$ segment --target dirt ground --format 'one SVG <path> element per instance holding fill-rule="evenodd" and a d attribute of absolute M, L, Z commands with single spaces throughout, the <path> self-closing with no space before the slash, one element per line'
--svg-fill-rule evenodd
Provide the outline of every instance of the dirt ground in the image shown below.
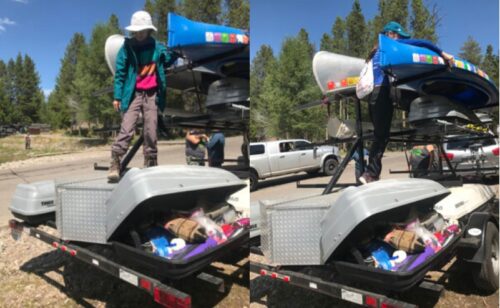
<path fill-rule="evenodd" d="M 158 306 L 147 293 L 125 282 L 98 270 L 66 254 L 39 240 L 24 234 L 19 241 L 13 241 L 8 228 L 1 228 L 0 233 L 0 307 L 154 307 Z M 193 307 L 248 307 L 249 300 L 248 275 L 248 259 L 243 252 L 237 252 L 230 259 L 214 263 L 205 271 L 225 280 L 226 293 L 219 293 L 215 288 L 195 279 L 187 280 L 182 282 L 182 290 L 192 295 Z M 49 231 L 49 227 L 43 227 L 45 231 Z"/>

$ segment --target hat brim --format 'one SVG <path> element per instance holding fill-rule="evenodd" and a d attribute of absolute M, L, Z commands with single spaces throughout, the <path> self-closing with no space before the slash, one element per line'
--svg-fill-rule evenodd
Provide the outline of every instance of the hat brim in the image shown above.
<path fill-rule="evenodd" d="M 401 38 L 406 39 L 410 38 L 411 36 L 411 35 L 405 32 L 400 31 L 400 32 L 392 30 L 388 30 L 380 32 L 380 34 L 386 35 L 387 32 L 390 31 L 397 33 Z"/>
<path fill-rule="evenodd" d="M 411 35 L 403 31 L 399 31 L 401 32 L 395 32 L 398 33 L 402 38 L 407 39 L 411 37 Z"/>
<path fill-rule="evenodd" d="M 149 29 L 154 31 L 157 32 L 157 28 L 151 25 L 150 26 L 146 25 L 132 25 L 125 27 L 126 30 L 132 32 L 137 32 Z"/>

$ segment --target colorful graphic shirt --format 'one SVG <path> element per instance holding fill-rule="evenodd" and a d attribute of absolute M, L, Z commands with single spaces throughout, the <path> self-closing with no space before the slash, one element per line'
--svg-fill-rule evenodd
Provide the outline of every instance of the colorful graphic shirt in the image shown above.
<path fill-rule="evenodd" d="M 133 48 L 137 58 L 138 64 L 138 70 L 136 80 L 136 90 L 140 90 L 142 91 L 154 89 L 158 86 L 157 82 L 156 73 L 157 68 L 156 64 L 153 59 L 153 57 L 155 50 L 155 44 L 153 40 L 149 40 L 144 44 L 134 44 Z"/>

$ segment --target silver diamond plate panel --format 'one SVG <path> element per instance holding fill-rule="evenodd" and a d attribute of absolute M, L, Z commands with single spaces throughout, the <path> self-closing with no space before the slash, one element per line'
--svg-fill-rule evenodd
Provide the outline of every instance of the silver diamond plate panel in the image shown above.
<path fill-rule="evenodd" d="M 260 201 L 260 225 L 261 233 L 260 237 L 261 249 L 264 255 L 270 259 L 272 259 L 271 245 L 270 245 L 269 241 L 271 236 L 270 232 L 272 231 L 269 227 L 268 221 L 267 208 L 265 208 L 269 205 L 264 201 Z"/>
<path fill-rule="evenodd" d="M 305 198 L 272 204 L 269 202 L 261 202 L 261 248 L 265 256 L 273 263 L 284 265 L 321 265 L 321 247 L 320 243 L 321 233 L 321 229 L 320 222 L 325 212 L 336 199 L 338 194 L 330 194 L 330 195 Z"/>
<path fill-rule="evenodd" d="M 106 179 L 92 179 L 58 184 L 56 187 L 57 200 L 56 201 L 57 209 L 56 214 L 57 226 L 62 239 L 67 240 L 79 241 L 97 243 L 106 243 L 106 221 L 107 213 L 106 202 L 113 190 L 116 184 L 108 184 Z"/>

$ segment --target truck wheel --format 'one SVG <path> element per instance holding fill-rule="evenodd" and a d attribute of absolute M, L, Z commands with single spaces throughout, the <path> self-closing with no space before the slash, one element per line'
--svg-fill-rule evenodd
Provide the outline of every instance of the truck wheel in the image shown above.
<path fill-rule="evenodd" d="M 474 282 L 476 286 L 484 290 L 493 292 L 497 290 L 499 286 L 499 238 L 499 232 L 497 226 L 491 222 L 488 222 L 486 230 L 485 241 L 485 260 L 480 266 L 479 270 L 474 272 L 473 277 Z"/>
<path fill-rule="evenodd" d="M 338 165 L 338 161 L 334 158 L 327 158 L 323 166 L 323 173 L 328 176 L 332 176 L 334 173 Z"/>
<path fill-rule="evenodd" d="M 250 185 L 250 191 L 255 191 L 257 189 L 258 183 L 258 177 L 255 171 L 250 171 L 250 177 L 249 175 Z"/>

